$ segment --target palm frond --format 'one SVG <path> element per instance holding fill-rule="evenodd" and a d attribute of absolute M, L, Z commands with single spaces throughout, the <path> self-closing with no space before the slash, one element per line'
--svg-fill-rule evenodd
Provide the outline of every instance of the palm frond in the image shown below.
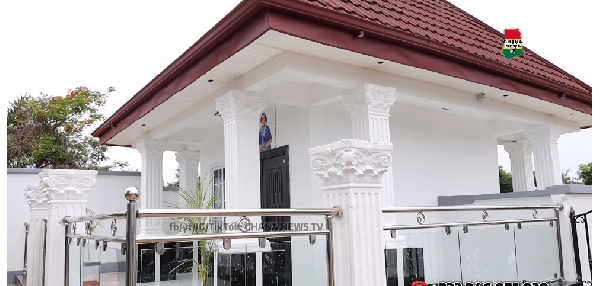
<path fill-rule="evenodd" d="M 181 205 L 175 203 L 165 202 L 168 208 L 185 209 L 212 209 L 215 203 L 216 199 L 215 195 L 210 194 L 204 189 L 199 177 L 196 177 L 196 188 L 193 190 L 186 190 L 180 187 L 178 191 L 174 191 L 181 199 Z M 213 241 L 198 241 L 198 247 L 201 252 L 201 261 L 197 261 L 192 259 L 186 259 L 181 261 L 171 272 L 175 271 L 180 267 L 191 261 L 197 265 L 200 274 L 205 285 L 208 280 L 208 266 L 213 255 L 216 250 L 216 243 Z M 191 230 L 193 234 L 205 234 L 209 232 L 207 225 L 215 221 L 213 217 L 184 217 L 182 218 L 173 218 L 172 220 L 183 222 L 192 228 Z M 208 185 L 212 184 L 214 177 L 209 181 Z"/>

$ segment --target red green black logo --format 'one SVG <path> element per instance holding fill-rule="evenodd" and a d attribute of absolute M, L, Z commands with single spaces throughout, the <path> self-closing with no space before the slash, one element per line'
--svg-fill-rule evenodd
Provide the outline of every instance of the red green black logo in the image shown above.
<path fill-rule="evenodd" d="M 511 59 L 524 54 L 522 47 L 522 41 L 521 34 L 519 29 L 505 29 L 505 38 L 503 48 L 503 53 L 506 59 Z"/>

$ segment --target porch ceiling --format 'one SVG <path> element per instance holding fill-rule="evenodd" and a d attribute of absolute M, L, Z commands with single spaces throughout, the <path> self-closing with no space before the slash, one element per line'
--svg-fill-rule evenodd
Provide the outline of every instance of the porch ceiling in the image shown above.
<path fill-rule="evenodd" d="M 214 116 L 215 98 L 232 89 L 260 92 L 272 102 L 288 104 L 322 106 L 339 101 L 341 91 L 350 89 L 363 82 L 405 84 L 397 87 L 398 101 L 439 110 L 445 108 L 456 114 L 488 120 L 511 120 L 517 117 L 535 122 L 549 119 L 564 123 L 569 126 L 580 127 L 591 125 L 591 115 L 526 95 L 502 90 L 497 88 L 362 54 L 310 41 L 275 31 L 269 30 L 244 48 L 219 64 L 145 115 L 108 140 L 106 144 L 128 146 L 140 138 L 166 139 L 168 135 L 174 142 L 184 144 L 191 141 L 199 144 L 201 139 L 186 134 L 185 128 L 202 129 L 222 122 L 221 117 Z M 310 90 L 295 89 L 284 94 L 285 85 L 304 86 Z M 528 111 L 540 112 L 544 116 L 530 117 L 518 115 Z M 485 93 L 485 102 L 477 103 L 474 99 L 478 93 Z M 417 90 L 421 87 L 433 85 L 438 86 L 426 91 L 426 95 Z"/>

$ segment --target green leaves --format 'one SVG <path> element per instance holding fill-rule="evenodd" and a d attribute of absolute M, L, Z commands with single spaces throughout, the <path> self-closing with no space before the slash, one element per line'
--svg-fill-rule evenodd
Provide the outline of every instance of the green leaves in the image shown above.
<path fill-rule="evenodd" d="M 504 193 L 513 192 L 512 183 L 512 175 L 504 170 L 502 166 L 500 164 L 498 167 L 499 171 L 500 191 L 500 193 Z"/>
<path fill-rule="evenodd" d="M 587 185 L 592 185 L 592 162 L 590 162 L 586 164 L 579 164 L 578 169 L 577 173 L 582 184 Z"/>
<path fill-rule="evenodd" d="M 8 168 L 58 168 L 81 169 L 108 169 L 122 168 L 128 164 L 124 162 L 116 162 L 111 165 L 101 165 L 108 159 L 104 154 L 109 148 L 100 145 L 97 139 L 84 132 L 104 118 L 98 111 L 106 102 L 107 95 L 97 91 L 92 91 L 85 87 L 80 87 L 69 91 L 66 96 L 53 96 L 45 94 L 36 97 L 26 94 L 9 103 L 7 118 Z"/>
<path fill-rule="evenodd" d="M 196 188 L 193 190 L 187 190 L 180 188 L 176 192 L 183 202 L 181 205 L 167 202 L 167 207 L 181 209 L 212 209 L 214 205 L 216 197 L 206 191 L 199 177 L 196 180 Z M 216 243 L 213 241 L 208 241 L 198 241 L 198 249 L 200 252 L 200 261 L 189 259 L 180 261 L 180 264 L 171 271 L 175 271 L 180 267 L 186 265 L 190 261 L 198 267 L 198 271 L 205 285 L 207 285 L 210 262 L 211 257 L 217 249 Z M 174 218 L 175 221 L 183 222 L 191 227 L 193 234 L 205 234 L 209 232 L 209 227 L 204 227 L 214 222 L 214 217 L 186 217 L 184 218 Z M 212 180 L 207 184 L 210 185 Z"/>

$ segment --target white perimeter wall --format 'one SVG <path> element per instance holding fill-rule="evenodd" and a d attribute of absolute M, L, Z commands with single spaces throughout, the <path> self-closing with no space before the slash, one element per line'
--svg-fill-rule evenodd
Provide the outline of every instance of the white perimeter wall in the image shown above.
<path fill-rule="evenodd" d="M 9 170 L 7 177 L 7 213 L 8 217 L 7 224 L 7 271 L 23 270 L 23 261 L 25 241 L 25 230 L 24 223 L 29 221 L 29 207 L 24 198 L 26 185 L 39 185 L 39 175 L 36 173 L 31 173 L 25 174 L 13 173 Z M 141 178 L 139 172 L 100 172 L 97 178 L 97 183 L 95 189 L 88 194 L 88 208 L 97 213 L 102 213 L 125 210 L 127 202 L 124 197 L 124 190 L 128 187 L 135 187 L 140 188 Z M 98 230 L 99 234 L 109 235 L 110 221 L 103 221 L 102 228 Z M 118 229 L 117 236 L 125 236 L 125 226 L 124 221 L 118 221 Z"/>

